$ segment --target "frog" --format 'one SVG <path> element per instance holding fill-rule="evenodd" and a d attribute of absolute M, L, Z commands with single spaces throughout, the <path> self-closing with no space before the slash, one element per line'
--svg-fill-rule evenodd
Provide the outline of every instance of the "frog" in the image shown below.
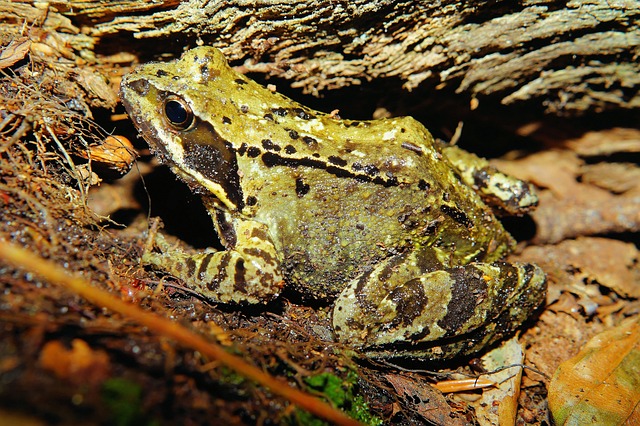
<path fill-rule="evenodd" d="M 120 97 L 136 128 L 158 158 L 200 198 L 211 218 L 224 249 L 185 250 L 174 246 L 159 232 L 141 258 L 145 265 L 179 279 L 200 296 L 216 303 L 243 305 L 268 303 L 286 290 L 305 300 L 326 304 L 335 342 L 372 357 L 407 357 L 437 361 L 472 354 L 512 334 L 539 308 L 546 294 L 546 276 L 540 267 L 532 263 L 503 261 L 516 244 L 497 217 L 507 214 L 522 215 L 534 208 L 538 201 L 533 185 L 498 171 L 485 159 L 433 137 L 423 124 L 410 116 L 353 121 L 312 109 L 252 80 L 230 66 L 220 50 L 206 45 L 188 50 L 177 60 L 145 63 L 122 78 Z"/>

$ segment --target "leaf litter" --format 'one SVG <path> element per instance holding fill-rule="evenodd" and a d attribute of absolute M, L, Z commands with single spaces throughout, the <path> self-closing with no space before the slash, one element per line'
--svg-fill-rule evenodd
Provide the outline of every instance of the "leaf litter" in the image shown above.
<path fill-rule="evenodd" d="M 482 390 L 446 396 L 430 386 L 444 378 L 477 377 L 479 373 L 472 362 L 441 366 L 436 373 L 411 364 L 402 368 L 361 358 L 332 341 L 326 307 L 313 308 L 285 301 L 261 309 L 244 311 L 210 304 L 181 290 L 180 284 L 149 273 L 138 263 L 147 221 L 140 201 L 132 194 L 139 190 L 132 179 L 122 186 L 115 178 L 129 170 L 133 161 L 130 145 L 107 146 L 115 140 L 95 122 L 94 112 L 114 108 L 116 78 L 104 78 L 111 64 L 81 59 L 80 47 L 63 41 L 50 30 L 36 28 L 3 49 L 0 59 L 1 138 L 0 153 L 0 235 L 82 276 L 96 286 L 150 311 L 160 313 L 206 336 L 215 336 L 220 344 L 296 387 L 305 388 L 305 378 L 327 373 L 346 378 L 350 371 L 359 372 L 353 391 L 366 396 L 367 406 L 379 417 L 392 424 L 424 424 L 454 421 L 463 424 L 490 424 L 476 414 L 469 400 L 482 401 Z M 113 408 L 126 403 L 135 423 L 158 421 L 152 413 L 163 412 L 162 422 L 205 423 L 213 418 L 231 424 L 287 422 L 292 405 L 201 354 L 180 346 L 125 317 L 108 312 L 69 291 L 0 262 L 1 283 L 0 310 L 2 337 L 0 347 L 0 376 L 11 384 L 0 388 L 4 407 L 30 407 L 28 414 L 64 422 L 126 415 Z M 538 262 L 549 274 L 550 288 L 547 307 L 520 338 L 525 348 L 525 363 L 539 371 L 526 370 L 519 391 L 511 397 L 521 405 L 515 416 L 525 424 L 544 424 L 547 417 L 545 399 L 547 382 L 562 362 L 575 353 L 593 336 L 639 314 L 638 254 L 636 245 L 615 236 L 630 235 L 633 241 L 640 226 L 640 171 L 632 154 L 640 152 L 640 130 L 615 128 L 547 141 L 548 149 L 522 158 L 495 161 L 502 170 L 532 181 L 541 189 L 540 208 L 531 214 L 537 230 L 532 242 L 512 258 Z M 125 229 L 105 216 L 123 211 L 133 211 Z M 90 200 L 107 187 L 110 191 L 99 210 Z M 141 172 L 151 173 L 153 163 L 140 163 Z M 95 160 L 102 160 L 110 171 L 105 173 Z M 123 201 L 110 204 L 111 195 Z"/>

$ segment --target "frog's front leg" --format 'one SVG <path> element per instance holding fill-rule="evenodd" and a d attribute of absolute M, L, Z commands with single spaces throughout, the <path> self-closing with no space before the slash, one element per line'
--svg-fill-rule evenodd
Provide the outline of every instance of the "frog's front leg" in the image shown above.
<path fill-rule="evenodd" d="M 546 280 L 543 272 L 537 265 L 522 263 L 477 263 L 418 274 L 420 261 L 415 259 L 415 255 L 410 253 L 394 256 L 352 282 L 339 296 L 334 306 L 333 317 L 334 329 L 338 340 L 363 349 L 375 349 L 383 345 L 407 343 L 412 348 L 405 353 L 437 359 L 475 352 L 484 346 L 496 341 L 517 328 L 542 301 L 546 291 Z"/>
<path fill-rule="evenodd" d="M 268 234 L 266 225 L 253 221 L 244 220 L 235 222 L 235 243 L 232 248 L 222 251 L 207 249 L 198 253 L 186 253 L 170 244 L 159 234 L 155 236 L 155 243 L 161 251 L 160 253 L 148 249 L 142 256 L 142 263 L 155 266 L 183 280 L 189 288 L 209 299 L 221 302 L 244 302 L 253 303 L 266 302 L 278 295 L 284 284 L 284 279 L 281 272 L 280 261 L 275 248 Z"/>

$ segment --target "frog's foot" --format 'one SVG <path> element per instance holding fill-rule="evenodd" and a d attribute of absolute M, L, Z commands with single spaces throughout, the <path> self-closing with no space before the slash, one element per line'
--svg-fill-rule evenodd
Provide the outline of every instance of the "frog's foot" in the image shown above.
<path fill-rule="evenodd" d="M 339 296 L 334 306 L 333 317 L 334 330 L 339 340 L 372 353 L 387 354 L 388 345 L 405 343 L 404 350 L 394 353 L 438 359 L 474 352 L 515 330 L 542 301 L 546 291 L 546 280 L 543 271 L 534 264 L 478 263 L 427 273 L 396 286 L 388 283 L 389 269 L 386 261 L 364 276 L 353 281 Z"/>
<path fill-rule="evenodd" d="M 442 147 L 443 152 L 458 170 L 464 182 L 470 187 L 475 189 L 485 203 L 491 206 L 498 212 L 520 216 L 534 209 L 538 203 L 538 197 L 532 184 L 501 172 L 491 165 L 486 159 L 478 157 L 453 145 L 446 145 Z"/>
<path fill-rule="evenodd" d="M 169 243 L 161 234 L 156 234 L 154 241 L 160 251 L 146 250 L 142 257 L 142 263 L 154 266 L 182 280 L 187 287 L 209 299 L 218 302 L 255 303 L 266 302 L 278 295 L 284 284 L 273 246 L 262 238 L 248 238 L 246 244 L 231 250 L 217 251 L 209 249 L 196 253 L 188 253 Z"/>

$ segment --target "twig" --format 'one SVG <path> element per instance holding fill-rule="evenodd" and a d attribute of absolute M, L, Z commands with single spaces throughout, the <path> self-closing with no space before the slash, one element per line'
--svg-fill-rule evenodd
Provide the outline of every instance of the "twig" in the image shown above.
<path fill-rule="evenodd" d="M 212 360 L 216 360 L 242 375 L 258 383 L 302 408 L 337 425 L 360 425 L 360 423 L 315 397 L 293 388 L 284 382 L 273 377 L 238 357 L 228 353 L 220 346 L 185 328 L 179 324 L 123 301 L 106 292 L 95 287 L 86 280 L 69 274 L 59 266 L 9 242 L 0 240 L 0 258 L 22 269 L 37 274 L 51 283 L 65 287 L 95 304 L 109 309 L 131 319 L 163 336 L 167 336 L 187 347 L 206 355 Z"/>

